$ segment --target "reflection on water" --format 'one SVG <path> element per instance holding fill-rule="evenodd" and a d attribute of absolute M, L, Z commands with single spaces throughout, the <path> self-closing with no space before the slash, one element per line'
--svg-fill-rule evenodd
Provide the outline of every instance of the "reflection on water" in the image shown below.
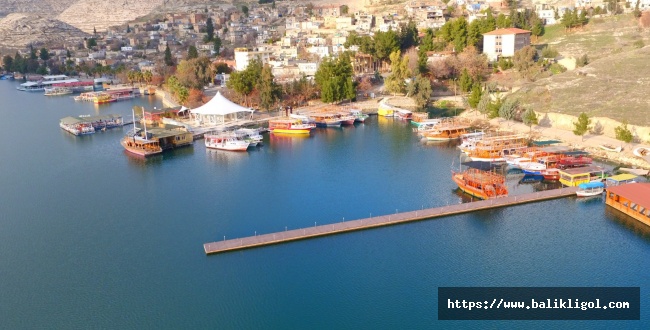
<path fill-rule="evenodd" d="M 628 215 L 621 212 L 609 206 L 605 205 L 604 213 L 606 218 L 615 222 L 633 231 L 634 233 L 647 240 L 650 241 L 650 227 Z"/>
<path fill-rule="evenodd" d="M 144 169 L 151 166 L 160 166 L 163 161 L 163 154 L 159 154 L 146 157 L 140 156 L 129 152 L 124 149 L 122 153 L 128 160 L 129 165 L 133 165 L 133 167 L 138 168 Z"/>
<path fill-rule="evenodd" d="M 420 141 L 423 147 L 428 148 L 449 149 L 456 149 L 460 144 L 460 140 L 456 139 L 452 140 L 436 141 L 430 141 L 423 137 Z"/>
<path fill-rule="evenodd" d="M 296 146 L 301 144 L 305 141 L 311 138 L 313 136 L 310 134 L 298 134 L 276 133 L 269 133 L 269 139 L 270 143 L 274 145 L 287 146 Z"/>
<path fill-rule="evenodd" d="M 249 157 L 249 151 L 233 151 L 214 149 L 206 148 L 206 154 L 210 160 L 220 164 L 228 165 L 232 165 L 236 164 Z"/>

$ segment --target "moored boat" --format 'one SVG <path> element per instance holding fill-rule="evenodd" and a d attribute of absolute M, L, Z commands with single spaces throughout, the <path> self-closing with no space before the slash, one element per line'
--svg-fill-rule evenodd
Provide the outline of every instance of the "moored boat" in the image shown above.
<path fill-rule="evenodd" d="M 447 126 L 439 126 L 434 129 L 430 131 L 427 131 L 422 134 L 424 138 L 428 141 L 446 141 L 455 139 L 459 139 L 463 134 L 467 133 L 468 126 L 462 125 L 449 125 Z"/>
<path fill-rule="evenodd" d="M 505 182 L 505 177 L 496 173 L 488 171 L 484 171 L 477 169 L 471 168 L 463 172 L 457 173 L 452 171 L 452 179 L 462 191 L 468 194 L 481 199 L 487 199 L 505 197 L 509 194 Z"/>
<path fill-rule="evenodd" d="M 558 166 L 560 168 L 569 168 L 586 166 L 591 165 L 593 161 L 592 158 L 587 157 L 582 155 L 574 157 L 571 156 L 559 159 Z"/>
<path fill-rule="evenodd" d="M 337 118 L 338 117 L 334 114 L 328 113 L 314 113 L 316 114 L 311 114 L 310 116 L 314 121 L 316 124 L 316 126 L 323 127 L 339 127 L 342 125 L 341 120 Z"/>
<path fill-rule="evenodd" d="M 520 154 L 520 152 L 528 147 L 528 139 L 525 135 L 519 134 L 510 134 L 506 135 L 485 136 L 480 140 L 476 142 L 475 148 L 468 153 L 468 156 L 474 161 L 497 162 L 505 162 L 505 157 L 514 154 Z"/>
<path fill-rule="evenodd" d="M 540 175 L 544 176 L 544 180 L 551 181 L 558 181 L 560 178 L 560 174 L 558 169 L 554 168 L 548 168 L 546 169 L 540 170 Z"/>
<path fill-rule="evenodd" d="M 304 123 L 303 124 L 302 120 L 293 118 L 280 118 L 278 119 L 274 119 L 269 121 L 269 131 L 272 133 L 298 134 L 310 134 L 311 130 L 317 125 Z"/>
<path fill-rule="evenodd" d="M 337 115 L 337 117 L 341 122 L 342 125 L 353 125 L 356 120 L 356 117 L 351 114 L 347 112 L 339 112 Z"/>
<path fill-rule="evenodd" d="M 44 95 L 47 96 L 51 96 L 68 95 L 73 93 L 72 89 L 71 88 L 61 87 L 54 87 L 50 88 L 46 88 L 44 89 L 45 91 Z"/>
<path fill-rule="evenodd" d="M 225 134 L 204 134 L 205 146 L 209 148 L 232 151 L 246 151 L 249 146 L 249 142 L 231 134 Z"/>
<path fill-rule="evenodd" d="M 361 110 L 357 109 L 351 109 L 350 112 L 355 119 L 355 122 L 359 122 L 364 123 L 367 118 L 369 117 L 368 115 L 363 113 Z"/>
<path fill-rule="evenodd" d="M 412 112 L 408 110 L 400 109 L 395 109 L 394 112 L 394 116 L 400 118 L 398 119 L 407 120 L 411 120 L 412 118 Z"/>
<path fill-rule="evenodd" d="M 599 195 L 603 193 L 605 186 L 602 182 L 590 182 L 586 183 L 583 183 L 578 185 L 578 190 L 576 191 L 576 195 L 580 197 L 586 197 Z"/>
<path fill-rule="evenodd" d="M 134 133 L 133 135 L 128 135 L 121 139 L 120 143 L 124 148 L 128 152 L 140 156 L 147 157 L 162 153 L 162 149 L 159 144 L 158 140 L 152 140 L 141 137 Z"/>
<path fill-rule="evenodd" d="M 616 147 L 612 145 L 608 144 L 603 144 L 599 145 L 599 147 L 604 150 L 612 152 L 620 152 L 622 151 L 622 147 L 620 146 Z"/>
<path fill-rule="evenodd" d="M 117 100 L 115 97 L 110 94 L 102 92 L 95 95 L 95 97 L 93 99 L 93 103 L 98 104 L 104 104 L 114 102 Z"/>
<path fill-rule="evenodd" d="M 86 135 L 95 133 L 95 129 L 91 122 L 83 120 L 79 118 L 71 117 L 65 117 L 60 120 L 60 127 L 66 131 L 72 134 L 77 135 Z"/>

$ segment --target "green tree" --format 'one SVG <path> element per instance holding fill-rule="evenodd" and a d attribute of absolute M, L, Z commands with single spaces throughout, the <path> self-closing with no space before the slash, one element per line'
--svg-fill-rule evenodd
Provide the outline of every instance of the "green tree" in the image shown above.
<path fill-rule="evenodd" d="M 489 111 L 489 106 L 491 102 L 490 94 L 486 91 L 487 92 L 483 93 L 479 102 L 477 105 L 477 110 L 482 114 L 483 114 L 487 115 Z"/>
<path fill-rule="evenodd" d="M 522 119 L 525 125 L 529 126 L 530 131 L 532 131 L 532 125 L 537 125 L 538 123 L 538 118 L 535 112 L 530 108 L 523 113 Z"/>
<path fill-rule="evenodd" d="M 584 134 L 591 130 L 591 120 L 586 113 L 582 112 L 584 113 L 579 114 L 578 121 L 573 123 L 574 124 L 574 128 L 573 132 L 575 135 L 583 137 L 583 141 L 584 139 Z"/>
<path fill-rule="evenodd" d="M 355 99 L 356 93 L 352 79 L 353 71 L 348 53 L 342 53 L 336 58 L 325 58 L 321 63 L 314 77 L 316 84 L 320 89 L 321 93 L 321 101 L 326 103 L 337 102 L 346 99 Z"/>
<path fill-rule="evenodd" d="M 392 53 L 400 49 L 400 42 L 397 33 L 391 29 L 386 32 L 379 31 L 374 34 L 374 56 L 378 59 L 384 62 L 389 59 Z"/>
<path fill-rule="evenodd" d="M 97 32 L 95 27 L 93 27 L 93 35 L 97 35 Z"/>
<path fill-rule="evenodd" d="M 232 89 L 238 94 L 244 97 L 245 101 L 247 104 L 248 96 L 252 93 L 260 78 L 260 75 L 263 68 L 261 61 L 255 59 L 250 61 L 246 69 L 242 71 L 236 71 L 231 73 L 230 78 L 227 83 L 228 88 Z"/>
<path fill-rule="evenodd" d="M 499 109 L 499 117 L 503 118 L 506 120 L 514 120 L 515 118 L 518 105 L 518 100 L 511 98 L 507 98 L 503 103 Z"/>
<path fill-rule="evenodd" d="M 127 24 L 126 31 L 126 33 L 130 33 L 131 31 L 130 26 L 131 25 Z"/>
<path fill-rule="evenodd" d="M 494 102 L 490 102 L 488 106 L 488 118 L 490 118 L 490 119 L 499 117 L 499 112 L 503 104 L 503 102 L 501 98 L 497 98 Z"/>
<path fill-rule="evenodd" d="M 198 52 L 196 47 L 194 46 L 189 46 L 188 53 L 186 59 L 189 60 L 193 59 L 198 58 Z"/>
<path fill-rule="evenodd" d="M 465 67 L 461 73 L 460 77 L 459 78 L 459 87 L 461 91 L 466 93 L 470 91 L 471 90 L 474 83 L 474 82 L 467 69 Z"/>
<path fill-rule="evenodd" d="M 403 51 L 412 47 L 416 46 L 418 43 L 418 32 L 417 27 L 415 22 L 411 20 L 406 24 L 401 26 L 399 35 L 400 43 L 400 49 Z"/>
<path fill-rule="evenodd" d="M 15 71 L 13 67 L 14 67 L 13 62 L 14 64 L 14 61 L 11 55 L 5 55 L 3 58 L 3 64 L 4 70 L 8 71 L 9 72 Z"/>
<path fill-rule="evenodd" d="M 425 77 L 421 75 L 417 75 L 411 82 L 408 87 L 408 95 L 412 97 L 417 105 L 419 110 L 425 110 L 429 104 L 432 91 L 431 82 Z"/>
<path fill-rule="evenodd" d="M 349 11 L 349 7 L 346 5 L 342 5 L 340 8 L 340 13 L 344 15 L 347 15 Z"/>
<path fill-rule="evenodd" d="M 537 52 L 535 48 L 531 46 L 527 46 L 517 51 L 516 51 L 513 57 L 513 64 L 516 70 L 520 72 L 521 76 L 525 78 L 532 79 L 534 75 L 538 70 L 535 60 L 536 60 Z"/>
<path fill-rule="evenodd" d="M 465 47 L 467 46 L 468 24 L 465 18 L 462 16 L 455 20 L 453 25 L 451 33 L 452 33 L 454 47 L 456 52 L 458 53 L 462 52 Z"/>
<path fill-rule="evenodd" d="M 501 13 L 497 16 L 496 21 L 496 27 L 499 28 L 506 28 L 511 27 L 511 23 L 510 18 L 506 17 L 503 13 Z"/>
<path fill-rule="evenodd" d="M 46 61 L 50 59 L 49 53 L 47 49 L 43 47 L 44 48 L 41 48 L 39 52 L 39 56 L 41 60 Z"/>
<path fill-rule="evenodd" d="M 214 36 L 214 26 L 211 17 L 208 17 L 206 21 L 206 42 L 210 42 L 213 40 Z"/>
<path fill-rule="evenodd" d="M 97 43 L 95 38 L 88 38 L 86 42 L 86 48 L 90 49 L 97 46 Z"/>
<path fill-rule="evenodd" d="M 174 65 L 174 61 L 168 44 L 167 44 L 165 49 L 164 56 L 164 62 L 166 66 L 172 66 Z"/>
<path fill-rule="evenodd" d="M 36 60 L 38 58 L 36 50 L 34 49 L 32 45 L 30 45 L 30 55 L 29 59 L 34 60 Z"/>
<path fill-rule="evenodd" d="M 213 80 L 213 73 L 210 60 L 205 56 L 197 58 L 183 61 L 179 63 L 175 74 L 180 84 L 188 88 L 201 89 Z"/>
<path fill-rule="evenodd" d="M 621 125 L 615 128 L 615 133 L 616 139 L 617 139 L 626 143 L 628 143 L 632 142 L 633 138 L 633 136 L 632 132 L 628 129 L 626 121 L 625 123 L 624 121 Z M 638 6 L 638 1 L 637 4 Z"/>
<path fill-rule="evenodd" d="M 279 86 L 274 82 L 274 78 L 271 67 L 269 65 L 265 65 L 261 71 L 260 78 L 257 85 L 260 95 L 260 106 L 264 109 L 268 111 L 275 103 L 279 99 L 281 95 L 281 90 Z"/>
<path fill-rule="evenodd" d="M 471 108 L 477 108 L 482 96 L 482 92 L 481 87 L 479 83 L 474 83 L 472 89 L 470 96 L 468 98 L 468 102 Z"/>
<path fill-rule="evenodd" d="M 213 42 L 213 49 L 215 53 L 216 56 L 219 56 L 222 44 L 222 40 L 217 36 L 215 36 Z"/>
<path fill-rule="evenodd" d="M 410 73 L 408 69 L 408 57 L 402 57 L 401 52 L 398 50 L 393 52 L 390 56 L 391 64 L 391 74 L 387 77 L 385 85 L 387 90 L 392 93 L 404 93 L 406 88 L 405 79 L 409 77 Z"/>
<path fill-rule="evenodd" d="M 244 4 L 241 8 L 242 12 L 244 15 L 244 16 L 248 16 L 249 10 L 249 8 L 245 5 Z"/>

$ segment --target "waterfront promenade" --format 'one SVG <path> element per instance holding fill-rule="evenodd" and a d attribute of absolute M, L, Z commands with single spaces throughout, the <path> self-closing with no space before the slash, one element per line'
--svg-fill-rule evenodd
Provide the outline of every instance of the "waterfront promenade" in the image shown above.
<path fill-rule="evenodd" d="M 354 231 L 422 220 L 454 215 L 476 211 L 541 201 L 565 197 L 574 196 L 578 188 L 574 187 L 556 189 L 531 193 L 516 196 L 512 196 L 433 208 L 379 216 L 311 227 L 253 236 L 226 240 L 203 244 L 206 255 L 281 243 Z"/>

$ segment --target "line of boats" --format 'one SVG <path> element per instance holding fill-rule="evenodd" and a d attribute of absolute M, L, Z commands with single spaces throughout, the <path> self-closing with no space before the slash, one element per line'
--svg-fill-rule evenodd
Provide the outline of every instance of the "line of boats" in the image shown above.
<path fill-rule="evenodd" d="M 121 115 L 108 114 L 106 115 L 95 116 L 85 115 L 74 117 L 66 117 L 61 119 L 59 126 L 64 130 L 76 136 L 83 135 L 93 134 L 98 131 L 104 131 L 111 128 L 121 127 L 125 124 Z"/>

